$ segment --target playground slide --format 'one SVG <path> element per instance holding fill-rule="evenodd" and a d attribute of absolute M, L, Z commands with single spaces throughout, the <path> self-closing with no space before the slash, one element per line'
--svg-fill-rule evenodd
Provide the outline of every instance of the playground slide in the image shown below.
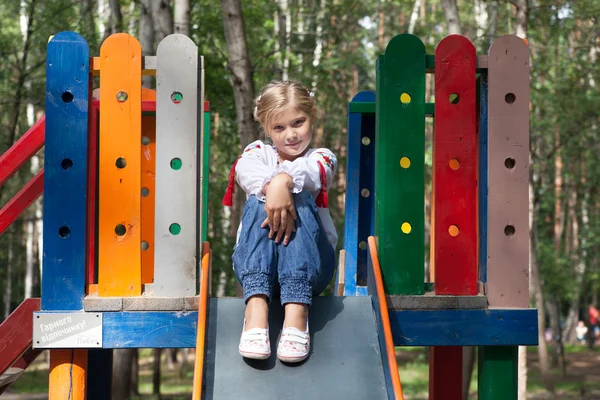
<path fill-rule="evenodd" d="M 237 347 L 243 322 L 244 301 L 237 298 L 208 298 L 206 341 L 199 340 L 198 344 L 205 343 L 203 369 L 203 400 L 215 400 L 241 398 L 248 400 L 257 399 L 394 399 L 399 400 L 403 399 L 388 320 L 386 298 L 379 302 L 383 289 L 376 252 L 372 252 L 374 259 L 370 266 L 374 284 L 369 296 L 333 297 L 317 297 L 313 299 L 309 321 L 312 343 L 310 356 L 305 362 L 297 364 L 285 364 L 276 359 L 276 347 L 284 317 L 283 309 L 277 298 L 271 303 L 269 320 L 271 345 L 273 350 L 270 358 L 263 361 L 244 359 L 239 355 Z"/>
<path fill-rule="evenodd" d="M 24 371 L 31 362 L 41 353 L 31 349 L 32 341 L 32 334 L 33 312 L 40 310 L 40 299 L 36 298 L 31 298 L 25 300 L 9 317 L 0 324 L 0 394 L 2 394 Z"/>

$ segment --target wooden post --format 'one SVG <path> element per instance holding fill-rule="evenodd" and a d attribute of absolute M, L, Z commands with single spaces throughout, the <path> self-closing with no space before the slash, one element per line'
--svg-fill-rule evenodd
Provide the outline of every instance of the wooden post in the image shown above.
<path fill-rule="evenodd" d="M 87 350 L 51 350 L 50 355 L 49 400 L 86 400 L 86 382 L 87 354 Z"/>
<path fill-rule="evenodd" d="M 425 78 L 426 66 L 425 47 L 419 37 L 403 33 L 393 38 L 387 46 L 385 54 L 379 57 L 377 65 L 376 147 L 375 190 L 375 235 L 378 239 L 378 247 L 386 295 L 412 294 L 419 295 L 424 293 L 424 177 L 425 137 Z"/>

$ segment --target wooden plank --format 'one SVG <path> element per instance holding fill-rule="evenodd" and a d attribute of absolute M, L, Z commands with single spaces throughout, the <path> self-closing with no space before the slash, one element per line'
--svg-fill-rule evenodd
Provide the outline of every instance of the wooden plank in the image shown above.
<path fill-rule="evenodd" d="M 437 310 L 440 309 L 487 309 L 487 299 L 484 295 L 472 296 L 439 295 L 433 296 L 425 293 L 425 295 L 407 296 L 387 296 L 387 300 L 388 308 L 392 310 L 423 309 Z"/>
<path fill-rule="evenodd" d="M 518 397 L 518 346 L 481 346 L 478 351 L 478 399 L 485 400 L 516 400 Z"/>
<path fill-rule="evenodd" d="M 3 373 L 21 357 L 32 346 L 33 320 L 33 313 L 40 310 L 40 298 L 30 298 L 23 301 L 0 325 L 0 375 Z"/>
<path fill-rule="evenodd" d="M 142 56 L 141 62 L 142 68 L 142 76 L 155 76 L 156 72 L 156 56 Z M 90 60 L 91 70 L 92 76 L 100 76 L 100 57 L 92 57 Z"/>
<path fill-rule="evenodd" d="M 429 399 L 458 400 L 462 400 L 462 370 L 463 352 L 462 347 L 456 346 L 449 346 L 445 347 L 430 347 L 429 370 Z"/>
<path fill-rule="evenodd" d="M 88 96 L 89 90 L 88 73 L 89 47 L 84 38 L 77 33 L 65 31 L 54 36 L 47 46 L 46 93 L 46 123 L 44 173 L 44 220 L 43 239 L 44 243 L 41 291 L 42 295 L 41 306 L 42 310 L 80 310 L 85 292 L 86 260 L 87 173 L 88 125 Z"/>
<path fill-rule="evenodd" d="M 97 196 L 98 190 L 98 141 L 99 119 L 99 89 L 94 89 L 90 96 L 91 100 L 90 115 L 88 122 L 88 182 L 87 195 L 90 200 L 87 204 L 87 255 L 87 293 L 90 294 L 90 287 L 94 285 L 95 294 L 97 291 L 98 272 L 97 265 L 98 258 L 97 245 L 97 214 L 99 201 Z"/>
<path fill-rule="evenodd" d="M 529 233 L 528 214 L 529 194 L 528 190 L 529 174 L 529 53 L 527 44 L 519 37 L 512 35 L 506 35 L 494 41 L 489 51 L 490 64 L 489 69 L 488 166 L 488 243 L 487 294 L 491 307 L 521 307 L 525 308 L 529 306 L 528 276 L 529 254 Z"/>
<path fill-rule="evenodd" d="M 202 181 L 202 191 L 201 195 L 202 207 L 202 232 L 201 239 L 203 242 L 208 240 L 208 215 L 209 195 L 210 149 L 210 111 L 204 111 L 203 132 L 202 148 L 203 154 L 203 158 L 202 163 L 203 169 L 201 183 Z"/>
<path fill-rule="evenodd" d="M 27 132 L 4 153 L 0 157 L 0 187 L 3 186 L 10 177 L 43 146 L 45 133 L 45 116 L 42 116 Z"/>
<path fill-rule="evenodd" d="M 478 55 L 477 58 L 477 72 L 485 72 L 488 68 L 488 55 Z M 426 58 L 426 63 L 427 73 L 432 73 L 434 72 L 435 64 L 435 56 L 431 55 L 427 55 Z"/>
<path fill-rule="evenodd" d="M 86 400 L 87 362 L 87 350 L 50 350 L 49 381 L 49 388 L 48 395 L 49 400 L 60 400 L 64 399 L 75 400 Z"/>
<path fill-rule="evenodd" d="M 373 300 L 373 309 L 377 322 L 379 342 L 381 351 L 385 353 L 382 357 L 388 390 L 389 399 L 404 399 L 403 394 L 399 371 L 397 363 L 391 329 L 388 309 L 386 304 L 382 273 L 379 261 L 377 247 L 374 236 L 368 237 L 368 245 L 369 249 L 368 256 L 368 271 L 369 275 L 368 282 L 369 294 Z"/>
<path fill-rule="evenodd" d="M 425 46 L 419 38 L 408 34 L 395 36 L 388 44 L 385 55 L 379 57 L 377 72 L 377 110 L 375 192 L 375 233 L 379 241 L 379 253 L 387 294 L 424 294 L 424 212 L 425 98 Z M 397 267 L 397 262 L 401 262 L 401 268 Z"/>
<path fill-rule="evenodd" d="M 133 312 L 109 312 L 103 314 L 103 348 L 196 348 L 196 342 L 198 317 L 197 312 L 185 312 L 135 311 Z"/>
<path fill-rule="evenodd" d="M 148 284 L 153 282 L 154 278 L 154 250 L 155 218 L 156 154 L 156 115 L 142 115 L 141 163 L 141 270 L 141 278 L 143 284 Z M 156 91 L 142 87 L 142 101 L 156 101 Z"/>
<path fill-rule="evenodd" d="M 43 192 L 44 188 L 44 170 L 42 169 L 0 210 L 0 233 L 1 235 L 33 202 L 38 199 Z"/>
<path fill-rule="evenodd" d="M 479 215 L 478 230 L 479 246 L 478 244 L 479 260 L 478 270 L 479 272 L 479 281 L 485 283 L 487 280 L 487 244 L 488 224 L 487 220 L 488 216 L 488 74 L 485 73 L 480 76 L 479 83 L 479 119 L 478 123 L 479 131 L 479 149 L 478 192 L 478 211 Z"/>
<path fill-rule="evenodd" d="M 440 295 L 477 295 L 477 137 L 476 114 L 476 51 L 474 46 L 465 36 L 452 35 L 443 39 L 436 48 L 435 83 L 436 110 L 434 143 L 435 205 L 435 248 L 435 294 Z"/>
<path fill-rule="evenodd" d="M 102 108 L 100 115 L 99 159 L 99 205 L 98 228 L 98 288 L 99 296 L 139 296 L 142 290 L 141 277 L 141 230 L 140 226 L 141 212 L 141 156 L 140 152 L 141 132 L 141 47 L 138 41 L 128 34 L 119 33 L 112 35 L 104 41 L 100 50 L 101 73 L 100 78 L 100 101 Z"/>
<path fill-rule="evenodd" d="M 198 122 L 201 116 L 198 101 L 198 49 L 191 39 L 181 34 L 173 34 L 164 38 L 158 46 L 157 55 L 157 106 L 156 129 L 156 188 L 155 247 L 154 251 L 155 263 L 154 282 L 148 291 L 156 296 L 188 296 L 196 294 L 196 277 L 197 235 L 199 211 L 197 193 L 199 180 L 198 171 Z"/>
<path fill-rule="evenodd" d="M 395 346 L 472 346 L 487 345 L 492 346 L 515 345 L 538 345 L 537 309 L 488 309 L 486 310 L 413 310 L 389 311 L 391 327 Z"/>

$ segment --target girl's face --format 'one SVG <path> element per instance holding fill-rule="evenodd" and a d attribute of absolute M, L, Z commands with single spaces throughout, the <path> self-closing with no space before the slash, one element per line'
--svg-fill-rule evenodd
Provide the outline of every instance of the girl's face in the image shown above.
<path fill-rule="evenodd" d="M 292 105 L 289 105 L 278 115 L 273 118 L 265 128 L 268 135 L 272 140 L 277 149 L 282 160 L 292 161 L 304 154 L 311 142 L 313 133 L 309 115 L 304 112 L 299 110 Z"/>

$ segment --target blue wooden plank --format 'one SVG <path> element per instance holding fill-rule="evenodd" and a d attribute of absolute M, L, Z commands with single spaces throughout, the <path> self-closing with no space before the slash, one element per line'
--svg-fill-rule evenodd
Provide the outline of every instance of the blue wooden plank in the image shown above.
<path fill-rule="evenodd" d="M 362 286 L 366 286 L 367 274 L 367 265 L 368 251 L 366 247 L 360 247 L 361 243 L 367 243 L 368 237 L 374 234 L 374 228 L 375 170 L 375 132 L 376 128 L 375 124 L 376 120 L 375 114 L 362 114 L 362 136 L 360 150 L 360 172 L 359 213 L 358 238 L 359 248 L 357 262 L 357 285 Z M 369 144 L 365 145 L 362 141 L 368 139 Z"/>
<path fill-rule="evenodd" d="M 478 229 L 479 235 L 479 280 L 484 283 L 487 282 L 487 230 L 488 200 L 488 77 L 487 72 L 481 74 L 479 80 L 480 80 L 479 91 L 480 96 L 479 101 L 480 110 L 479 123 L 479 176 L 478 181 L 479 185 L 478 189 L 479 193 L 479 225 Z"/>
<path fill-rule="evenodd" d="M 75 32 L 60 32 L 48 43 L 47 52 L 45 153 L 44 172 L 44 239 L 41 302 L 41 310 L 81 310 L 85 289 L 87 175 L 89 47 L 84 38 Z"/>
<path fill-rule="evenodd" d="M 103 314 L 103 348 L 196 348 L 197 312 L 111 312 Z"/>
<path fill-rule="evenodd" d="M 369 233 L 365 234 L 361 220 L 365 216 L 360 212 L 364 207 L 361 192 L 363 185 L 364 162 L 360 162 L 366 148 L 374 149 L 374 118 L 369 118 L 373 121 L 365 121 L 369 114 L 349 112 L 348 121 L 348 146 L 345 217 L 344 248 L 346 252 L 345 267 L 345 295 L 357 295 L 357 285 L 365 285 L 366 273 L 366 241 Z M 355 95 L 351 103 L 375 102 L 375 93 L 371 91 L 362 91 Z M 370 132 L 369 145 L 363 144 L 363 137 L 368 134 L 365 130 L 365 122 L 373 124 L 372 129 L 366 129 Z M 358 248 L 360 242 L 364 242 L 363 249 Z M 350 112 L 350 103 L 347 108 Z"/>
<path fill-rule="evenodd" d="M 395 346 L 475 346 L 482 345 L 491 346 L 514 345 L 538 345 L 537 309 L 488 309 L 486 310 L 414 310 L 390 311 L 390 322 Z"/>

